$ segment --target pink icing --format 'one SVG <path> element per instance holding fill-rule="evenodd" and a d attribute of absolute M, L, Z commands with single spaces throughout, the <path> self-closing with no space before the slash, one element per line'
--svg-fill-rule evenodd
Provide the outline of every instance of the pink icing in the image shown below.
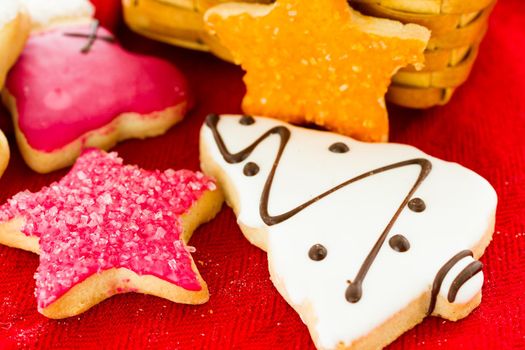
<path fill-rule="evenodd" d="M 29 40 L 19 60 L 8 76 L 6 84 L 8 90 L 16 99 L 16 105 L 19 115 L 19 127 L 26 137 L 29 144 L 36 149 L 49 152 L 61 148 L 91 130 L 99 128 L 107 124 L 122 113 L 129 112 L 147 114 L 180 104 L 188 99 L 187 84 L 181 73 L 172 65 L 162 60 L 125 51 L 116 43 L 111 43 L 101 39 L 96 40 L 90 51 L 85 54 L 80 52 L 88 38 L 67 36 L 63 33 L 90 33 L 89 25 L 84 25 L 57 29 L 32 35 Z M 100 27 L 97 36 L 109 36 L 110 32 Z"/>
<path fill-rule="evenodd" d="M 65 177 L 36 193 L 25 191 L 17 194 L 0 208 L 0 221 L 6 221 L 16 217 L 23 217 L 26 221 L 22 231 L 26 235 L 40 237 L 40 263 L 36 275 L 36 294 L 39 308 L 45 308 L 75 285 L 93 274 L 115 267 L 127 268 L 140 275 L 153 275 L 191 291 L 197 291 L 201 288 L 191 264 L 191 247 L 185 247 L 180 237 L 181 231 L 180 216 L 188 211 L 204 192 L 216 188 L 214 181 L 200 173 L 187 170 L 146 171 L 134 166 L 124 166 L 117 154 L 92 149 L 85 151 Z"/>

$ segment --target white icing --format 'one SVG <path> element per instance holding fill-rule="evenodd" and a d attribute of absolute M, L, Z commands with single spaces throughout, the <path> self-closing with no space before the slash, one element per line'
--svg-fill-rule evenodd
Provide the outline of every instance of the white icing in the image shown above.
<path fill-rule="evenodd" d="M 72 18 L 93 17 L 95 9 L 93 5 L 87 0 L 20 0 L 25 6 L 34 24 L 39 27 L 48 25 L 55 21 Z"/>
<path fill-rule="evenodd" d="M 15 19 L 21 9 L 20 4 L 18 0 L 0 0 L 0 30 L 6 25 Z"/>
<path fill-rule="evenodd" d="M 205 125 L 201 131 L 201 144 L 204 150 L 229 180 L 238 197 L 238 221 L 248 228 L 261 228 L 268 233 L 267 247 L 272 274 L 293 306 L 310 304 L 317 320 L 312 331 L 318 335 L 317 343 L 319 347 L 333 349 L 341 341 L 347 345 L 372 331 L 426 292 L 430 294 L 436 273 L 446 262 L 460 251 L 473 248 L 491 227 L 497 201 L 496 193 L 487 181 L 465 167 L 431 157 L 413 147 L 399 144 L 375 144 L 363 143 L 337 134 L 300 128 L 273 119 L 257 118 L 254 124 L 246 126 L 239 123 L 239 116 L 221 116 L 217 127 L 230 153 L 236 153 L 251 144 L 261 135 L 273 127 L 283 125 L 291 130 L 291 136 L 276 172 L 269 202 L 269 213 L 275 215 L 283 213 L 341 183 L 366 172 L 398 162 L 416 158 L 427 158 L 432 164 L 432 170 L 413 196 L 422 198 L 426 202 L 427 209 L 420 214 L 404 208 L 391 230 L 364 280 L 362 298 L 356 303 L 349 303 L 346 299 L 347 280 L 353 280 L 368 254 L 414 184 L 420 172 L 419 165 L 407 166 L 372 176 L 343 188 L 324 198 L 283 222 L 270 226 L 265 224 L 258 213 L 262 190 L 276 156 L 280 142 L 279 135 L 272 135 L 260 144 L 246 160 L 237 164 L 228 164 L 219 151 L 210 128 Z M 481 272 L 464 285 L 458 294 L 456 302 L 464 303 L 481 289 L 483 278 Z M 403 253 L 393 251 L 387 240 L 397 234 L 402 234 L 410 242 L 410 249 Z M 308 255 L 309 248 L 318 242 L 328 249 L 328 256 L 320 262 L 312 261 Z M 255 162 L 260 168 L 259 174 L 251 177 L 243 175 L 243 167 L 248 162 Z M 327 148 L 335 142 L 344 142 L 351 150 L 342 154 L 330 152 Z M 462 268 L 457 264 L 448 276 L 453 279 Z M 451 280 L 446 279 L 443 291 L 447 295 Z"/>

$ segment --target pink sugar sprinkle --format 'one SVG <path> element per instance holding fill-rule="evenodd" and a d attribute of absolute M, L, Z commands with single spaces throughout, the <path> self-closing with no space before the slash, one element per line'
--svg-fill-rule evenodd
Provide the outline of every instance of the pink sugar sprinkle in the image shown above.
<path fill-rule="evenodd" d="M 217 188 L 212 179 L 188 170 L 145 171 L 135 166 L 124 166 L 117 154 L 92 149 L 84 152 L 72 169 L 64 178 L 36 193 L 25 191 L 16 195 L 0 208 L 0 220 L 4 221 L 17 217 L 24 217 L 25 223 L 22 232 L 27 235 L 40 237 L 40 264 L 36 273 L 36 294 L 39 308 L 45 308 L 76 284 L 95 273 L 115 267 L 127 268 L 140 275 L 154 275 L 188 290 L 195 291 L 202 289 L 191 266 L 190 249 L 186 249 L 180 238 L 181 233 L 180 216 L 188 211 L 204 192 Z"/>

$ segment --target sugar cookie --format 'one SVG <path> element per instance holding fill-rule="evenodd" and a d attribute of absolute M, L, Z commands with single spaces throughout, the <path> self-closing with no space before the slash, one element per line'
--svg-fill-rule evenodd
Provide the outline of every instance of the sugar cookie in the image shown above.
<path fill-rule="evenodd" d="M 0 81 L 0 89 L 3 87 L 7 73 L 16 61 L 21 52 L 29 34 L 30 27 L 29 18 L 18 1 L 14 0 L 10 0 L 8 1 L 0 1 Z"/>
<path fill-rule="evenodd" d="M 95 11 L 94 6 L 87 0 L 20 0 L 27 10 L 32 22 L 32 26 L 33 30 L 42 30 L 59 25 L 77 23 L 89 23 L 93 18 Z"/>
<path fill-rule="evenodd" d="M 99 27 L 96 21 L 89 25 L 61 26 L 31 35 L 21 57 L 8 76 L 3 98 L 13 117 L 18 145 L 27 164 L 36 171 L 46 173 L 72 164 L 84 148 L 91 147 L 109 149 L 119 141 L 131 138 L 142 138 L 160 135 L 182 119 L 191 102 L 185 78 L 175 67 L 166 61 L 125 51 L 108 31 Z"/>
<path fill-rule="evenodd" d="M 243 232 L 250 241 L 268 252 L 269 267 L 274 285 L 306 323 L 317 347 L 321 349 L 375 349 L 385 346 L 431 314 L 455 321 L 469 314 L 480 303 L 483 275 L 479 259 L 492 237 L 497 196 L 490 184 L 477 174 L 459 165 L 434 158 L 410 146 L 398 144 L 370 144 L 332 133 L 301 128 L 268 118 L 210 115 L 202 128 L 200 142 L 202 167 L 206 173 L 215 177 L 224 189 L 227 201 L 234 209 Z"/>
<path fill-rule="evenodd" d="M 214 217 L 221 207 L 222 195 L 211 178 L 186 170 L 147 171 L 134 166 L 124 165 L 116 154 L 92 149 L 85 151 L 65 177 L 36 193 L 25 191 L 16 195 L 0 208 L 0 243 L 40 254 L 40 263 L 36 275 L 36 294 L 39 312 L 50 318 L 63 318 L 79 314 L 112 295 L 133 291 L 158 296 L 178 303 L 199 304 L 208 301 L 208 290 L 191 257 L 191 247 L 185 246 L 196 227 Z"/>
<path fill-rule="evenodd" d="M 1 130 L 0 131 L 0 177 L 2 176 L 4 172 L 7 167 L 10 157 L 10 151 L 7 140 L 5 136 Z"/>
<path fill-rule="evenodd" d="M 235 63 L 240 64 L 246 72 L 244 79 L 247 91 L 242 103 L 244 113 L 264 115 L 295 123 L 314 123 L 334 131 L 363 140 L 374 141 L 385 141 L 388 137 L 388 119 L 384 97 L 395 71 L 410 64 L 420 67 L 424 59 L 423 52 L 431 34 L 426 28 L 413 24 L 404 25 L 395 21 L 364 16 L 351 8 L 345 0 L 278 0 L 270 5 L 235 3 L 222 4 L 211 8 L 205 13 L 205 21 L 210 30 L 232 54 Z"/>

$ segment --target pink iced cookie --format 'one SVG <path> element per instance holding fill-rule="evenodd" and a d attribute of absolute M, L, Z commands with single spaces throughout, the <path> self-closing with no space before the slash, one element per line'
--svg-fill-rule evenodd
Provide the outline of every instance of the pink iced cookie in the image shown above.
<path fill-rule="evenodd" d="M 88 147 L 110 148 L 119 140 L 157 136 L 182 119 L 190 104 L 186 80 L 174 66 L 160 59 L 127 52 L 117 44 L 109 31 L 99 27 L 96 21 L 89 25 L 64 26 L 32 34 L 19 60 L 10 73 L 8 77 L 3 97 L 14 118 L 18 143 L 25 160 L 30 167 L 39 172 L 49 172 L 72 164 L 82 150 Z"/>
<path fill-rule="evenodd" d="M 117 154 L 93 149 L 84 151 L 66 177 L 36 193 L 25 191 L 16 195 L 0 208 L 0 242 L 6 245 L 40 253 L 40 263 L 36 275 L 36 294 L 39 312 L 50 318 L 63 318 L 79 314 L 112 295 L 132 291 L 155 295 L 176 302 L 192 304 L 205 303 L 208 299 L 208 290 L 193 261 L 186 243 L 197 226 L 213 218 L 220 208 L 223 196 L 212 178 L 187 170 L 145 171 L 136 166 L 124 165 Z"/>

